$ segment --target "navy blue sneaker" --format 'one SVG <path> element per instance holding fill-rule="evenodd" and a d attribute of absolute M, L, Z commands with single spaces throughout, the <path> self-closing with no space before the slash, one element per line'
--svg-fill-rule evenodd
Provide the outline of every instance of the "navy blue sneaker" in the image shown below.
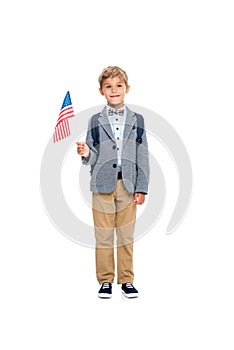
<path fill-rule="evenodd" d="M 137 289 L 134 287 L 132 283 L 124 283 L 126 284 L 122 284 L 122 293 L 123 293 L 125 297 L 130 298 L 135 298 L 139 296 Z"/>
<path fill-rule="evenodd" d="M 101 287 L 98 293 L 98 296 L 101 298 L 111 298 L 112 296 L 112 284 L 109 282 L 104 282 Z"/>

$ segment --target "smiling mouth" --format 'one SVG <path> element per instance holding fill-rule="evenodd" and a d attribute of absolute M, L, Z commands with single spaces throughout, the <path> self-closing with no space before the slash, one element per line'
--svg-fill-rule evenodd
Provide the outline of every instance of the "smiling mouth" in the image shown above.
<path fill-rule="evenodd" d="M 112 98 L 119 97 L 119 95 L 111 95 L 110 97 Z"/>

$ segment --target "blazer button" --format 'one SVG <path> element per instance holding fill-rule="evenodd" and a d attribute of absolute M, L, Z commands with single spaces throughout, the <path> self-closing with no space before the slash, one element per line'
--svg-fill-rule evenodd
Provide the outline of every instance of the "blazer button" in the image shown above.
<path fill-rule="evenodd" d="M 113 165 L 113 168 L 116 168 L 117 166 L 117 164 L 115 162 Z"/>
<path fill-rule="evenodd" d="M 115 150 L 116 148 L 115 144 L 114 146 L 113 144 L 112 149 Z"/>

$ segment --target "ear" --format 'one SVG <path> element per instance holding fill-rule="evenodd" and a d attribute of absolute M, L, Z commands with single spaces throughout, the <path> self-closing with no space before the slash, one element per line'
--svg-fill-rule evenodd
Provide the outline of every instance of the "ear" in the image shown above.
<path fill-rule="evenodd" d="M 101 87 L 100 89 L 99 87 L 99 91 L 102 96 L 104 96 L 104 94 Z"/>
<path fill-rule="evenodd" d="M 130 88 L 129 84 L 126 88 L 125 93 L 127 94 L 129 92 Z"/>

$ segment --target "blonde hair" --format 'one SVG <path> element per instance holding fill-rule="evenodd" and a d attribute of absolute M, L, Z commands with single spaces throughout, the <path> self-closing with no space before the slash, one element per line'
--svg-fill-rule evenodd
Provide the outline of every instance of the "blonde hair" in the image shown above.
<path fill-rule="evenodd" d="M 100 87 L 101 89 L 104 81 L 105 80 L 109 78 L 120 77 L 124 80 L 126 87 L 128 87 L 128 77 L 126 72 L 122 69 L 117 66 L 108 66 L 107 68 L 103 69 L 103 70 L 99 77 L 98 81 L 100 85 Z"/>

